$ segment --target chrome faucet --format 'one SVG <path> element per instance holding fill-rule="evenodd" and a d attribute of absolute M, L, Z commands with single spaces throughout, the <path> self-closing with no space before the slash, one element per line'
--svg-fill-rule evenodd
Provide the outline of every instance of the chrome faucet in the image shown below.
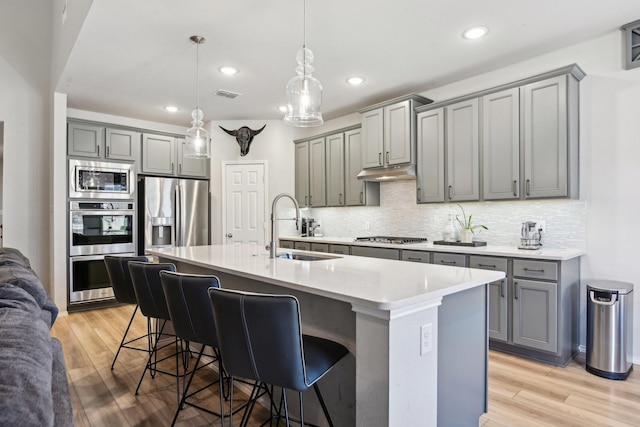
<path fill-rule="evenodd" d="M 300 220 L 300 211 L 299 206 L 295 198 L 291 195 L 287 193 L 282 193 L 277 195 L 274 199 L 272 203 L 271 214 L 270 216 L 271 220 L 271 239 L 269 247 L 270 253 L 270 258 L 275 258 L 277 249 L 276 238 L 276 221 L 281 220 L 292 220 L 296 221 L 296 229 Z M 276 210 L 277 202 L 284 197 L 289 198 L 293 203 L 295 207 L 296 211 L 296 218 L 276 218 Z"/>

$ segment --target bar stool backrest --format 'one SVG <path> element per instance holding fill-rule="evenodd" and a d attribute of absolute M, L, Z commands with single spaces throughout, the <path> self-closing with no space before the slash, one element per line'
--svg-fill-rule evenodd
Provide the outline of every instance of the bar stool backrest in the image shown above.
<path fill-rule="evenodd" d="M 166 271 L 161 271 L 160 276 L 168 308 L 176 335 L 185 340 L 218 348 L 218 344 L 212 307 L 208 295 L 208 288 L 220 288 L 220 283 L 218 277 L 213 275 L 197 275 Z"/>
<path fill-rule="evenodd" d="M 306 377 L 298 301 L 294 296 L 282 295 L 257 294 L 225 289 L 211 288 L 209 293 L 214 315 L 220 350 L 224 367 L 230 375 L 255 380 L 301 392 L 309 388 Z"/>
<path fill-rule="evenodd" d="M 104 260 L 110 283 L 112 287 L 116 301 L 125 304 L 137 304 L 137 300 L 129 272 L 128 264 L 130 261 L 143 262 L 148 262 L 147 257 L 141 256 L 132 257 L 124 256 L 117 256 L 105 255 Z"/>
<path fill-rule="evenodd" d="M 176 271 L 175 265 L 171 263 L 152 263 L 130 262 L 129 267 L 132 281 L 140 309 L 144 316 L 159 319 L 170 320 L 170 316 L 163 291 L 159 273 L 162 271 Z"/>

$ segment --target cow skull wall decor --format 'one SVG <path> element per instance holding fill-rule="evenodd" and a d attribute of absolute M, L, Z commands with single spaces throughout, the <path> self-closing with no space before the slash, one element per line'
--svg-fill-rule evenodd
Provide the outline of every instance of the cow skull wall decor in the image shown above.
<path fill-rule="evenodd" d="M 228 130 L 219 125 L 219 127 L 224 131 L 230 135 L 235 137 L 240 147 L 240 152 L 241 156 L 245 156 L 249 152 L 250 146 L 252 142 L 254 137 L 262 132 L 266 126 L 266 123 L 263 127 L 258 130 L 253 130 L 246 126 L 241 127 L 236 130 Z"/>

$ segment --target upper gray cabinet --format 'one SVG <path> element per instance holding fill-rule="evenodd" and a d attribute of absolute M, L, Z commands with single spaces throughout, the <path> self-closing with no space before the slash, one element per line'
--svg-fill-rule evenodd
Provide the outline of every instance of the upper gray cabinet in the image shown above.
<path fill-rule="evenodd" d="M 444 108 L 438 108 L 417 114 L 417 137 L 419 142 L 417 145 L 417 182 L 416 186 L 417 196 L 417 202 L 422 203 L 442 202 L 445 200 L 444 189 L 445 147 L 445 133 Z"/>
<path fill-rule="evenodd" d="M 209 159 L 196 159 L 188 158 L 183 155 L 184 145 L 184 139 L 178 139 L 171 136 L 146 133 L 142 137 L 142 164 L 141 171 L 146 174 L 163 175 L 182 176 L 202 178 L 207 178 L 209 171 Z"/>
<path fill-rule="evenodd" d="M 554 78 L 526 85 L 522 88 L 523 102 L 524 160 L 524 198 L 577 197 L 578 183 L 578 116 L 577 112 L 578 104 L 577 81 L 574 87 L 568 76 L 559 76 Z"/>
<path fill-rule="evenodd" d="M 416 139 L 415 122 L 415 113 L 414 108 L 432 102 L 429 99 L 415 95 L 409 95 L 359 110 L 362 116 L 362 157 L 364 169 L 391 166 L 415 162 L 415 143 Z"/>
<path fill-rule="evenodd" d="M 483 156 L 483 199 L 490 200 L 518 199 L 520 195 L 520 92 L 519 88 L 512 88 L 506 90 L 483 96 L 482 101 L 482 111 L 483 115 L 482 126 Z"/>
<path fill-rule="evenodd" d="M 84 157 L 98 159 L 133 161 L 137 160 L 139 151 L 140 141 L 140 133 L 133 131 L 108 127 L 92 124 L 70 122 L 68 125 L 68 155 L 72 157 Z"/>
<path fill-rule="evenodd" d="M 479 127 L 478 98 L 469 100 L 446 106 L 446 142 L 447 162 L 446 201 L 470 201 L 479 200 L 480 196 L 479 187 Z"/>
<path fill-rule="evenodd" d="M 335 206 L 379 205 L 379 182 L 367 182 L 357 179 L 357 175 L 362 169 L 362 146 L 361 130 L 359 124 L 305 139 L 295 141 L 295 197 L 300 205 L 312 207 Z"/>
<path fill-rule="evenodd" d="M 545 74 L 452 100 L 417 108 L 418 118 L 418 202 L 527 199 L 541 198 L 578 197 L 579 93 L 579 82 L 586 74 L 575 64 Z M 443 140 L 447 161 L 440 160 L 438 150 Z M 439 164 L 446 164 L 444 183 L 440 173 Z M 440 195 L 439 189 L 444 188 L 444 196 Z"/>

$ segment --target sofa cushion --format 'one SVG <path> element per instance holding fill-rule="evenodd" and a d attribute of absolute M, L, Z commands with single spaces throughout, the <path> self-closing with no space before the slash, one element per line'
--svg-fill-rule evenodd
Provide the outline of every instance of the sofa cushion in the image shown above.
<path fill-rule="evenodd" d="M 14 264 L 6 264 L 0 267 L 0 283 L 8 283 L 14 285 L 23 289 L 33 296 L 40 308 L 45 309 L 51 313 L 53 321 L 57 315 L 57 307 L 53 303 L 46 292 L 40 280 L 32 269 L 28 267 Z"/>
<path fill-rule="evenodd" d="M 23 289 L 9 284 L 0 284 L 0 397 L 0 426 L 52 426 L 54 421 L 52 390 L 52 369 L 53 361 L 51 339 L 48 326 L 43 322 L 34 320 L 41 311 L 33 296 Z"/>
<path fill-rule="evenodd" d="M 0 265 L 9 264 L 14 264 L 30 268 L 30 264 L 28 259 L 18 250 L 13 248 L 0 248 Z"/>
<path fill-rule="evenodd" d="M 74 425 L 73 410 L 71 405 L 68 381 L 65 361 L 61 343 L 57 338 L 51 337 L 51 343 L 53 360 L 52 373 L 52 387 L 51 392 L 53 401 L 54 421 L 54 426 L 64 426 L 66 427 Z"/>

